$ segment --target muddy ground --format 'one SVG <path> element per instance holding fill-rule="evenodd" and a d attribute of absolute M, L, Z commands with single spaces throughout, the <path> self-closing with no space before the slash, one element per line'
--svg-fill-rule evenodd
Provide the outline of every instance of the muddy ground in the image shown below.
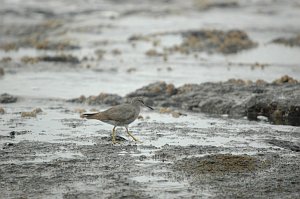
<path fill-rule="evenodd" d="M 300 64 L 299 32 L 300 5 L 298 1 L 221 1 L 217 0 L 165 1 L 65 1 L 52 0 L 43 2 L 33 1 L 2 1 L 0 11 L 0 198 L 300 198 L 300 158 L 299 97 Z M 117 129 L 119 143 L 112 146 L 111 139 L 112 126 L 96 121 L 79 118 L 82 112 L 93 112 L 105 109 L 112 105 L 122 103 L 134 96 L 144 96 L 147 104 L 154 106 L 154 111 L 142 110 L 141 117 L 129 126 L 133 134 L 144 142 L 136 143 L 127 137 L 124 128 Z"/>

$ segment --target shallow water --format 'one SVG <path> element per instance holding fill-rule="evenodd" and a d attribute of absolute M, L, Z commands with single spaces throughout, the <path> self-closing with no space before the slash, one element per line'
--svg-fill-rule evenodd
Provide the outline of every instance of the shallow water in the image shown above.
<path fill-rule="evenodd" d="M 299 60 L 300 48 L 293 48 L 275 44 L 270 44 L 270 41 L 279 36 L 293 36 L 295 32 L 299 32 L 299 16 L 298 7 L 291 8 L 296 2 L 285 3 L 279 2 L 267 7 L 262 3 L 256 2 L 256 4 L 241 2 L 244 6 L 237 9 L 225 9 L 220 13 L 220 9 L 214 9 L 203 12 L 198 12 L 190 8 L 186 10 L 181 10 L 176 14 L 156 16 L 155 10 L 161 10 L 165 7 L 158 8 L 154 3 L 153 11 L 149 10 L 147 14 L 139 13 L 113 19 L 109 19 L 101 15 L 111 9 L 121 13 L 114 3 L 102 4 L 98 2 L 89 2 L 90 6 L 84 5 L 79 1 L 82 10 L 88 10 L 93 4 L 98 12 L 92 12 L 86 15 L 75 15 L 70 23 L 66 24 L 64 28 L 69 32 L 61 38 L 68 38 L 81 45 L 81 49 L 63 52 L 70 53 L 80 58 L 87 57 L 97 58 L 93 51 L 100 48 L 106 51 L 102 60 L 93 60 L 82 63 L 76 66 L 62 63 L 48 64 L 36 64 L 32 67 L 19 68 L 12 74 L 8 74 L 1 78 L 0 90 L 18 95 L 58 98 L 64 98 L 77 97 L 82 94 L 87 95 L 96 95 L 101 92 L 114 93 L 124 95 L 140 87 L 153 82 L 162 80 L 179 85 L 187 83 L 201 83 L 209 81 L 225 81 L 231 78 L 236 78 L 253 80 L 262 79 L 266 81 L 271 81 L 285 74 L 296 78 L 300 76 Z M 181 55 L 169 55 L 167 63 L 160 57 L 149 58 L 144 54 L 147 50 L 155 48 L 159 51 L 164 47 L 180 43 L 181 38 L 175 35 L 168 35 L 160 37 L 161 45 L 155 47 L 149 42 L 138 41 L 133 48 L 127 40 L 132 35 L 189 30 L 200 28 L 220 28 L 224 30 L 238 28 L 246 31 L 253 40 L 260 44 L 257 48 L 246 50 L 234 55 L 228 55 L 197 53 L 198 57 Z M 63 53 L 50 50 L 40 51 L 28 48 L 22 48 L 17 51 L 0 52 L 0 58 L 8 56 L 19 62 L 22 56 L 54 55 Z M 51 1 L 46 3 L 52 11 L 59 13 L 64 12 L 72 12 L 76 6 L 76 3 L 72 9 L 68 7 L 61 7 L 66 3 Z M 21 10 L 25 7 L 35 7 L 39 5 L 35 0 L 21 5 Z M 114 56 L 109 52 L 115 48 L 121 51 L 122 55 Z M 107 41 L 109 45 L 99 46 L 90 46 L 99 41 Z M 265 64 L 265 67 L 255 67 L 255 63 Z M 16 2 L 4 4 L 9 7 L 14 6 Z M 83 29 L 90 27 L 86 32 L 79 32 L 78 29 Z M 130 3 L 124 11 L 133 9 Z M 95 29 L 100 29 L 100 33 L 90 33 Z M 126 72 L 132 67 L 137 71 Z M 108 28 L 101 28 L 104 24 L 109 24 Z M 83 69 L 89 64 L 92 69 Z M 176 4 L 169 8 L 176 10 Z M 192 2 L 185 4 L 186 8 Z M 264 12 L 260 13 L 261 8 Z"/>

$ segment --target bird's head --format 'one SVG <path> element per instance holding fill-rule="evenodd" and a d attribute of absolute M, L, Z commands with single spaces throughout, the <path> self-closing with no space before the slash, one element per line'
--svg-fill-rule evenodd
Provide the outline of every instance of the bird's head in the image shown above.
<path fill-rule="evenodd" d="M 143 98 L 141 97 L 136 97 L 132 99 L 131 104 L 135 105 L 144 106 L 148 107 L 149 109 L 153 110 L 153 108 L 145 104 Z"/>

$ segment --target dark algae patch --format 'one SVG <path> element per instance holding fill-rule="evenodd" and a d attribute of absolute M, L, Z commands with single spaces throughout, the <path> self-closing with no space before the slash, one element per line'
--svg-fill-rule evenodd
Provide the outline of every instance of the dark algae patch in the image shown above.
<path fill-rule="evenodd" d="M 269 139 L 271 140 L 267 140 L 267 143 L 271 144 L 275 146 L 282 147 L 280 148 L 288 149 L 295 152 L 300 152 L 300 143 L 293 142 L 289 141 L 274 139 Z"/>
<path fill-rule="evenodd" d="M 202 157 L 195 157 L 182 159 L 175 162 L 173 169 L 176 172 L 183 173 L 184 176 L 188 178 L 190 184 L 199 189 L 208 190 L 212 193 L 213 198 L 287 198 L 298 198 L 299 194 L 299 161 L 297 158 L 271 153 L 265 153 L 258 156 L 222 154 L 210 155 Z"/>
<path fill-rule="evenodd" d="M 218 1 L 208 1 L 198 0 L 194 0 L 194 4 L 200 11 L 207 10 L 215 8 L 223 9 L 230 8 L 238 8 L 239 6 L 239 2 L 234 0 Z"/>
<path fill-rule="evenodd" d="M 277 38 L 272 41 L 274 43 L 281 44 L 292 47 L 300 47 L 300 34 L 294 37 L 289 38 L 281 37 Z"/>
<path fill-rule="evenodd" d="M 223 31 L 217 30 L 201 30 L 197 31 L 190 31 L 182 33 L 184 39 L 182 43 L 178 46 L 174 46 L 171 50 L 178 51 L 184 53 L 190 53 L 194 51 L 204 51 L 212 53 L 215 52 L 226 54 L 230 54 L 240 52 L 238 51 L 249 49 L 255 47 L 257 44 L 249 38 L 249 36 L 244 31 L 238 30 Z"/>
<path fill-rule="evenodd" d="M 210 155 L 202 157 L 196 158 L 186 158 L 175 162 L 174 168 L 177 170 L 180 170 L 192 175 L 209 174 L 228 173 L 232 173 L 251 172 L 257 170 L 260 166 L 260 161 L 253 157 L 245 155 L 218 154 L 216 155 Z"/>
<path fill-rule="evenodd" d="M 54 56 L 41 56 L 35 57 L 25 56 L 21 58 L 21 60 L 23 63 L 30 64 L 34 64 L 40 62 L 49 62 L 60 63 L 58 62 L 65 63 L 69 63 L 76 64 L 80 63 L 80 60 L 78 58 L 71 55 L 58 55 Z"/>
<path fill-rule="evenodd" d="M 3 28 L 5 33 L 5 34 L 17 37 L 15 41 L 5 42 L 0 42 L 0 49 L 6 51 L 17 50 L 21 48 L 34 48 L 40 50 L 71 50 L 81 48 L 77 45 L 73 44 L 69 38 L 57 40 L 52 39 L 62 34 L 66 31 L 63 26 L 63 22 L 59 20 L 50 19 L 42 22 L 40 24 L 24 26 L 19 27 L 15 26 L 7 26 Z"/>
<path fill-rule="evenodd" d="M 189 54 L 193 52 L 205 52 L 212 53 L 233 54 L 238 52 L 256 47 L 258 43 L 252 40 L 244 30 L 233 29 L 228 31 L 204 29 L 199 30 L 194 30 L 171 32 L 167 32 L 157 33 L 146 35 L 134 35 L 128 38 L 129 42 L 138 41 L 152 42 L 158 38 L 169 35 L 182 35 L 183 40 L 180 44 L 169 47 L 164 48 L 165 53 L 171 53 L 178 52 L 184 54 Z M 162 56 L 163 54 L 152 50 L 145 53 L 149 56 Z"/>

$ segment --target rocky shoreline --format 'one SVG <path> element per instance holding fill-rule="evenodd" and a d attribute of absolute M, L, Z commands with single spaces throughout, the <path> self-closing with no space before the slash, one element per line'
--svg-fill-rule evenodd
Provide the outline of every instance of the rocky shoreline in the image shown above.
<path fill-rule="evenodd" d="M 260 116 L 266 117 L 272 124 L 292 125 L 296 126 L 300 126 L 300 83 L 296 80 L 288 76 L 284 76 L 270 83 L 260 80 L 255 82 L 232 79 L 226 82 L 195 84 L 186 84 L 177 88 L 172 84 L 168 84 L 165 82 L 158 82 L 150 84 L 128 94 L 124 97 L 114 94 L 108 94 L 102 93 L 97 96 L 88 96 L 90 97 L 81 96 L 78 98 L 68 100 L 68 102 L 86 103 L 90 105 L 99 105 L 103 104 L 110 105 L 115 105 L 123 103 L 127 101 L 132 97 L 143 96 L 148 104 L 157 107 L 168 107 L 185 110 L 185 111 L 200 112 L 219 115 L 227 115 L 232 118 L 239 118 L 246 117 L 250 120 L 259 120 Z"/>

